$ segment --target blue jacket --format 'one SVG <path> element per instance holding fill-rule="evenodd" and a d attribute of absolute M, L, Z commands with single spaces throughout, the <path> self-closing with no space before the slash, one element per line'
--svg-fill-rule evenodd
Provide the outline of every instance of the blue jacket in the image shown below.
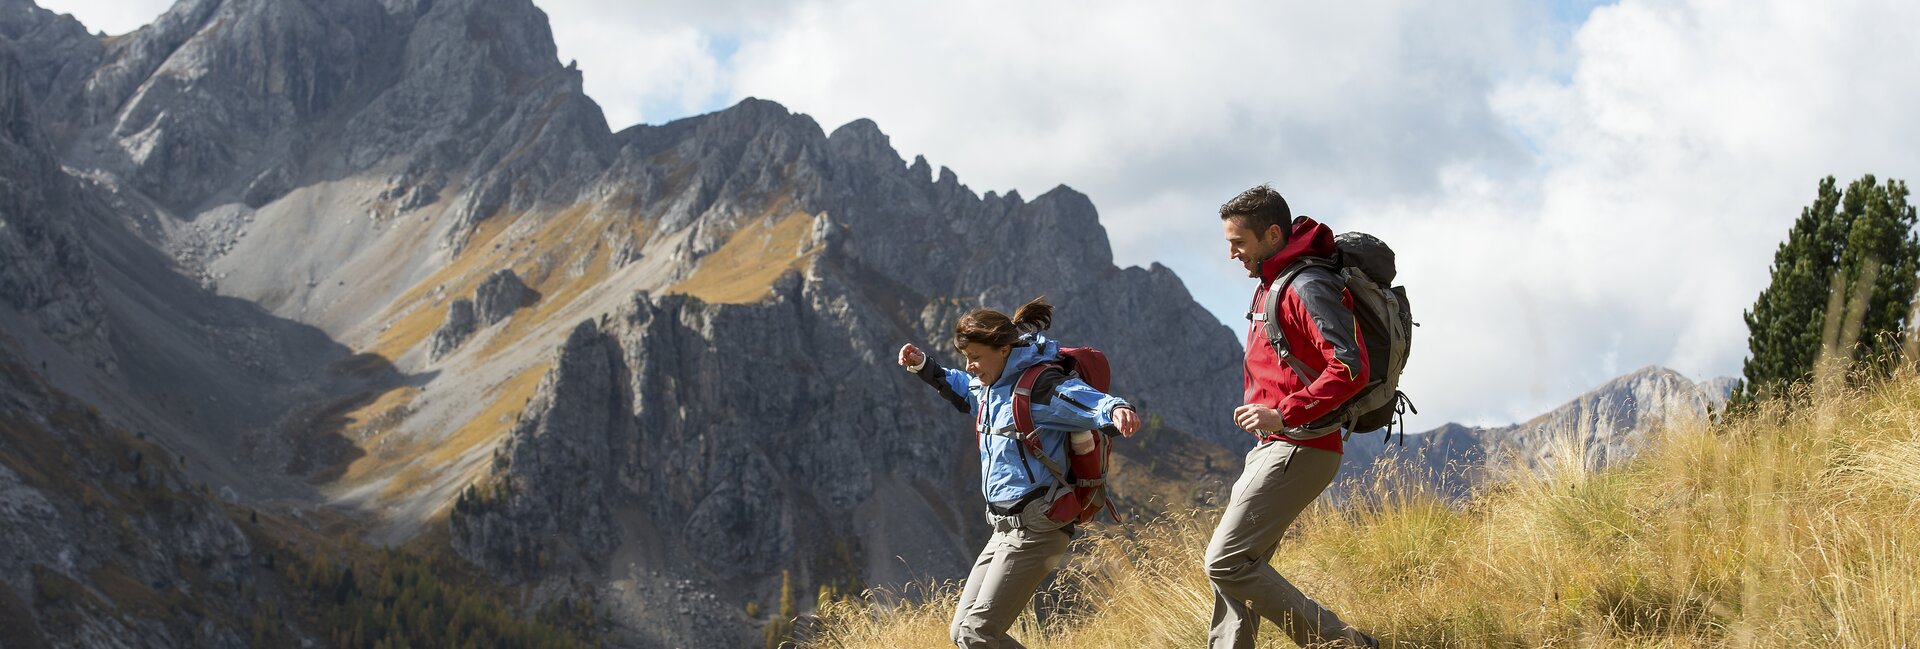
<path fill-rule="evenodd" d="M 957 408 L 962 408 L 978 422 L 983 494 L 989 503 L 1007 505 L 1037 488 L 1053 486 L 1053 474 L 1014 437 L 991 434 L 998 430 L 1011 431 L 1014 423 L 1011 391 L 1023 371 L 1036 364 L 1058 359 L 1058 343 L 1040 334 L 1027 334 L 1022 343 L 1013 347 L 1005 369 L 992 386 L 985 386 L 964 371 L 941 367 L 929 358 L 920 370 L 921 378 L 942 391 Z M 1045 453 L 1061 467 L 1067 466 L 1067 437 L 1070 432 L 1098 429 L 1112 424 L 1113 409 L 1128 405 L 1126 400 L 1100 392 L 1076 377 L 1060 383 L 1049 398 L 1036 393 L 1029 408 Z"/>

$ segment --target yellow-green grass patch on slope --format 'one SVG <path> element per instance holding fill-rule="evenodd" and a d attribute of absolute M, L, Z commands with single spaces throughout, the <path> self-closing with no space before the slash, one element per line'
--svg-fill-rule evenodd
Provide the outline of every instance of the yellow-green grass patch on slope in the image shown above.
<path fill-rule="evenodd" d="M 771 216 L 751 220 L 732 234 L 721 247 L 701 258 L 694 273 L 685 280 L 669 288 L 669 292 L 687 294 L 709 303 L 743 304 L 759 302 L 769 296 L 774 281 L 786 272 L 802 269 L 812 252 L 802 252 L 801 245 L 810 234 L 813 217 L 795 210 L 773 222 Z"/>
<path fill-rule="evenodd" d="M 397 422 L 409 416 L 412 402 L 422 393 L 417 387 L 397 388 L 384 393 L 366 405 L 347 414 L 346 418 L 355 424 L 342 432 L 362 448 L 364 454 L 354 459 L 333 483 L 334 490 L 345 492 L 384 479 L 388 481 L 378 489 L 380 497 L 388 499 L 411 493 L 434 479 L 475 448 L 498 441 L 507 432 L 552 363 L 541 361 L 486 389 L 481 397 L 486 406 L 444 437 L 417 433 L 413 436 L 396 434 Z"/>
<path fill-rule="evenodd" d="M 520 342 L 540 328 L 552 325 L 570 329 L 573 322 L 554 322 L 568 308 L 597 288 L 604 288 L 612 270 L 606 259 L 608 255 L 602 234 L 612 227 L 630 228 L 632 240 L 644 242 L 651 234 L 651 223 L 628 223 L 617 221 L 615 225 L 605 225 L 586 219 L 590 207 L 582 204 L 556 215 L 530 241 L 534 243 L 515 270 L 540 299 L 523 311 L 515 314 L 501 331 L 493 335 L 479 354 L 481 358 L 494 358 L 510 345 Z M 570 271 L 571 267 L 580 269 L 578 275 Z"/>
<path fill-rule="evenodd" d="M 408 289 L 393 302 L 384 318 L 393 318 L 392 322 L 376 335 L 374 344 L 366 351 L 380 355 L 391 361 L 397 359 L 429 336 L 444 323 L 447 313 L 446 305 L 452 298 L 470 294 L 486 276 L 504 265 L 514 252 L 507 244 L 505 233 L 521 215 L 500 214 L 480 222 L 470 239 L 471 243 L 455 259 Z M 434 289 L 445 285 L 441 300 L 432 300 Z"/>
<path fill-rule="evenodd" d="M 515 316 L 518 322 L 489 346 L 489 354 L 526 333 L 531 320 L 538 322 L 604 279 L 607 273 L 602 235 L 610 228 L 628 228 L 628 238 L 640 246 L 652 235 L 651 222 L 640 218 L 592 219 L 596 204 L 582 203 L 539 217 L 534 214 L 498 214 L 479 223 L 466 248 L 454 260 L 403 292 L 383 316 L 393 322 L 377 335 L 371 351 L 395 360 L 428 338 L 446 320 L 447 306 L 453 299 L 472 296 L 480 283 L 497 270 L 510 269 L 542 297 L 532 318 Z M 581 276 L 573 276 L 565 271 L 571 266 L 585 269 Z M 542 218 L 536 224 L 520 225 L 528 218 Z"/>

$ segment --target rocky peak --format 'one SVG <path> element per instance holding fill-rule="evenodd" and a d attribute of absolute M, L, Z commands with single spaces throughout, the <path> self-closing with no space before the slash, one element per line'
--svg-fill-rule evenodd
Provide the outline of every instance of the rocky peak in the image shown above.
<path fill-rule="evenodd" d="M 81 166 L 104 167 L 182 216 L 223 201 L 242 200 L 255 208 L 310 180 L 385 169 L 411 184 L 437 188 L 469 178 L 457 234 L 501 207 L 526 208 L 543 200 L 568 201 L 581 182 L 554 184 L 557 179 L 594 177 L 611 155 L 604 118 L 580 90 L 579 72 L 560 67 L 544 14 L 526 0 L 445 0 L 438 2 L 355 0 L 315 3 L 262 0 L 183 0 L 141 31 L 107 40 L 103 54 L 69 53 L 45 96 L 65 110 L 55 133 L 77 133 L 92 124 L 109 124 L 100 141 L 80 144 Z M 516 192 L 515 178 L 532 190 Z"/>
<path fill-rule="evenodd" d="M 837 160 L 845 164 L 866 166 L 884 173 L 896 171 L 902 162 L 898 154 L 890 144 L 890 139 L 871 119 L 861 118 L 848 123 L 834 130 L 828 137 L 828 144 L 834 151 Z M 926 164 L 924 159 L 916 157 L 922 167 Z"/>
<path fill-rule="evenodd" d="M 1490 428 L 1470 428 L 1451 423 L 1429 432 L 1407 436 L 1396 446 L 1384 446 L 1380 435 L 1356 435 L 1348 445 L 1348 459 L 1363 467 L 1371 466 L 1381 457 L 1394 457 L 1412 466 L 1403 468 L 1440 487 L 1440 492 L 1458 498 L 1487 480 L 1511 470 L 1544 471 L 1576 454 L 1590 467 L 1602 467 L 1628 461 L 1666 427 L 1699 421 L 1725 404 L 1729 380 L 1717 379 L 1699 385 L 1670 369 L 1650 366 L 1608 381 L 1547 413 L 1520 424 Z"/>
<path fill-rule="evenodd" d="M 22 89 L 27 99 L 40 107 L 40 112 L 59 115 L 74 106 L 59 100 L 72 100 L 75 91 L 97 65 L 105 49 L 99 38 L 87 32 L 84 26 L 70 15 L 60 15 L 39 7 L 29 0 L 9 0 L 0 4 L 0 40 L 11 42 L 22 65 L 25 76 Z M 56 141 L 62 140 L 55 132 Z"/>

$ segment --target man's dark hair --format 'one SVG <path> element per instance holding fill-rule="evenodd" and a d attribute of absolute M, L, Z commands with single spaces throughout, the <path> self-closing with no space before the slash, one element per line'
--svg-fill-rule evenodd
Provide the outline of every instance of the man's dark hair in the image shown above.
<path fill-rule="evenodd" d="M 1242 224 L 1262 237 L 1271 225 L 1280 225 L 1284 236 L 1293 221 L 1293 216 L 1284 198 L 1268 184 L 1262 184 L 1244 191 L 1221 206 L 1219 210 L 1222 219 L 1242 218 Z"/>

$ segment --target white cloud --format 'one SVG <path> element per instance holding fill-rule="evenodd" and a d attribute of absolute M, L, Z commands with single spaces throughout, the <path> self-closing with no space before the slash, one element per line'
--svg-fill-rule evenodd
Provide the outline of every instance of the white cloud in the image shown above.
<path fill-rule="evenodd" d="M 35 0 L 38 6 L 63 14 L 71 14 L 90 30 L 115 35 L 131 32 L 151 22 L 174 4 L 171 0 Z"/>
<path fill-rule="evenodd" d="M 1911 66 L 1920 52 L 1896 27 L 1920 17 L 1912 4 L 1660 2 L 1630 1 L 1596 10 L 1573 41 L 1574 68 L 1564 81 L 1543 76 L 1504 83 L 1491 97 L 1498 114 L 1538 146 L 1537 168 L 1514 183 L 1474 178 L 1447 191 L 1442 204 L 1386 196 L 1360 204 L 1421 245 L 1400 248 L 1410 266 L 1427 286 L 1419 364 L 1409 368 L 1415 388 L 1491 420 L 1520 418 L 1614 373 L 1649 363 L 1664 364 L 1696 377 L 1737 373 L 1747 348 L 1742 314 L 1764 285 L 1772 253 L 1802 206 L 1811 201 L 1818 178 L 1833 173 L 1845 181 L 1868 172 L 1909 179 L 1920 166 L 1920 127 L 1899 108 L 1920 98 L 1920 73 Z"/>
<path fill-rule="evenodd" d="M 1501 424 L 1536 414 L 1598 382 L 1646 364 L 1665 364 L 1695 377 L 1737 374 L 1746 343 L 1741 314 L 1763 285 L 1772 251 L 1823 175 L 1916 177 L 1920 128 L 1908 115 L 1920 96 L 1915 3 L 1691 0 L 1626 0 L 1585 13 L 1582 3 L 1304 3 L 971 3 L 944 7 L 851 0 L 780 3 L 678 1 L 650 4 L 537 0 L 550 13 L 562 59 L 577 58 L 614 128 L 705 111 L 749 95 L 779 101 L 830 128 L 862 116 L 877 121 L 904 155 L 924 154 L 980 191 L 1017 189 L 1030 197 L 1063 182 L 1089 194 L 1100 208 L 1121 264 L 1167 263 L 1210 310 L 1235 327 L 1251 287 L 1217 242 L 1216 205 L 1248 185 L 1271 180 L 1300 211 L 1347 229 L 1371 230 L 1396 244 L 1421 322 L 1408 388 L 1423 408 L 1416 428 L 1452 420 Z M 47 5 L 156 16 L 160 2 L 87 2 L 46 0 Z"/>
<path fill-rule="evenodd" d="M 658 123 L 725 107 L 732 73 L 728 65 L 735 44 L 743 38 L 752 38 L 782 20 L 788 10 L 785 4 L 742 1 L 682 0 L 642 3 L 608 2 L 604 0 L 539 0 L 536 4 L 548 14 L 561 60 L 578 60 L 587 92 L 601 105 L 611 127 L 616 130 L 640 123 Z"/>

